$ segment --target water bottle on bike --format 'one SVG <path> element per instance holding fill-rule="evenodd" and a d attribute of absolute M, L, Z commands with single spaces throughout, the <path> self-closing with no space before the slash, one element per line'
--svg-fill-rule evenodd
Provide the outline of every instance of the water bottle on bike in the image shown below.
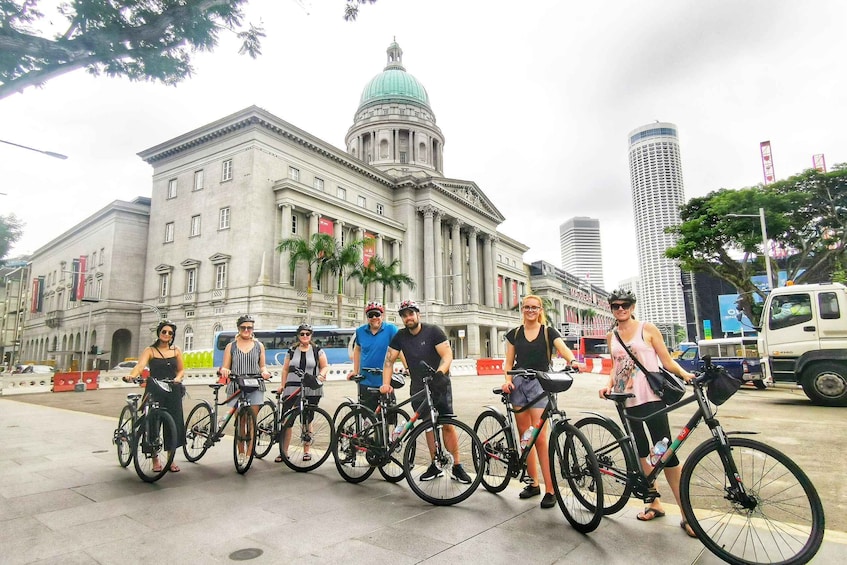
<path fill-rule="evenodd" d="M 662 457 L 667 451 L 669 444 L 669 440 L 665 437 L 654 445 L 651 451 L 651 455 L 649 460 L 651 465 L 654 466 L 658 464 Z"/>

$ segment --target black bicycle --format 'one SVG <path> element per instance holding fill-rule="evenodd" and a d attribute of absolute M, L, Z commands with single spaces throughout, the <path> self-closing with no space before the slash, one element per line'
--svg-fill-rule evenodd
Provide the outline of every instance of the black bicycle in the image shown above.
<path fill-rule="evenodd" d="M 634 396 L 629 393 L 613 393 L 606 396 L 615 403 L 624 430 L 607 417 L 596 413 L 575 423 L 592 442 L 604 479 L 604 514 L 611 514 L 620 511 L 632 495 L 648 501 L 652 483 L 700 422 L 705 422 L 713 436 L 694 449 L 685 461 L 681 473 L 680 494 L 683 517 L 706 548 L 729 564 L 800 564 L 808 562 L 819 549 L 824 535 L 825 521 L 821 500 L 811 481 L 795 462 L 779 451 L 764 443 L 738 436 L 754 432 L 725 432 L 716 418 L 714 404 L 722 404 L 737 388 L 722 388 L 720 379 L 732 379 L 720 366 L 712 366 L 709 357 L 704 357 L 704 371 L 692 381 L 694 394 L 656 413 L 666 413 L 696 402 L 698 409 L 669 446 L 648 475 L 644 474 L 637 455 L 630 423 L 647 420 L 628 414 L 624 401 Z"/>
<path fill-rule="evenodd" d="M 229 379 L 236 383 L 237 390 L 222 402 L 218 402 L 220 388 L 227 385 L 220 383 L 208 385 L 214 392 L 214 402 L 200 401 L 190 412 L 186 420 L 186 441 L 182 448 L 188 462 L 195 462 L 202 458 L 208 449 L 223 438 L 225 426 L 234 418 L 234 426 L 233 457 L 236 470 L 240 474 L 247 473 L 254 458 L 256 442 L 256 416 L 253 411 L 247 395 L 263 386 L 263 378 L 259 375 L 246 375 L 242 376 L 231 374 Z M 218 423 L 218 408 L 236 399 L 235 405 L 228 410 L 225 419 Z"/>
<path fill-rule="evenodd" d="M 482 442 L 484 458 L 478 462 L 483 486 L 493 494 L 503 491 L 513 477 L 528 483 L 532 481 L 527 472 L 527 458 L 547 420 L 551 420 L 552 429 L 549 440 L 549 461 L 552 484 L 559 507 L 570 524 L 581 533 L 591 532 L 599 526 L 602 516 L 603 480 L 592 446 L 583 434 L 567 418 L 566 413 L 557 407 L 556 393 L 567 391 L 573 384 L 572 369 L 555 373 L 540 372 L 530 369 L 509 370 L 509 374 L 537 380 L 544 391 L 519 410 L 511 405 L 511 395 L 496 387 L 492 392 L 500 396 L 506 408 L 505 415 L 491 405 L 475 420 L 474 431 Z M 547 402 L 539 421 L 533 423 L 535 429 L 526 444 L 519 447 L 517 431 L 512 414 L 523 412 L 545 397 Z M 567 489 L 560 487 L 560 481 L 567 485 Z"/>
<path fill-rule="evenodd" d="M 126 468 L 132 461 L 138 477 L 147 482 L 155 482 L 168 472 L 172 464 L 176 449 L 167 447 L 176 443 L 176 425 L 171 415 L 165 410 L 148 394 L 132 393 L 127 396 L 127 403 L 120 413 L 118 427 L 114 432 L 113 441 L 117 448 L 118 459 L 121 466 Z M 149 376 L 146 380 L 146 387 L 156 386 L 169 393 L 172 380 L 160 380 Z M 144 382 L 144 377 L 138 377 L 132 380 L 137 384 Z"/>

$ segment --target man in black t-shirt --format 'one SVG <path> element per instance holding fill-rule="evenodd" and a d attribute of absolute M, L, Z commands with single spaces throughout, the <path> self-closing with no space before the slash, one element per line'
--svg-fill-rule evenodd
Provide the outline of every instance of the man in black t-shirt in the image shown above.
<path fill-rule="evenodd" d="M 411 375 L 410 395 L 414 395 L 424 388 L 423 379 L 428 373 L 422 362 L 436 370 L 435 380 L 439 383 L 440 394 L 433 398 L 433 403 L 439 414 L 446 415 L 452 414 L 452 390 L 449 378 L 449 371 L 453 358 L 451 347 L 443 330 L 437 326 L 421 323 L 419 309 L 417 303 L 411 300 L 405 300 L 400 303 L 398 310 L 405 326 L 393 338 L 389 345 L 383 370 L 383 384 L 379 391 L 386 395 L 393 390 L 390 384 L 394 363 L 402 351 Z M 472 481 L 463 468 L 459 460 L 458 440 L 455 428 L 446 424 L 443 428 L 445 445 L 453 456 L 455 462 L 451 471 L 451 479 L 467 484 Z M 426 471 L 418 478 L 422 481 L 430 481 L 444 476 L 444 469 L 439 469 L 433 462 Z M 422 421 L 429 419 L 429 409 L 423 396 L 413 400 L 412 405 L 416 412 L 420 412 Z M 428 435 L 427 439 L 434 460 L 434 443 Z"/>

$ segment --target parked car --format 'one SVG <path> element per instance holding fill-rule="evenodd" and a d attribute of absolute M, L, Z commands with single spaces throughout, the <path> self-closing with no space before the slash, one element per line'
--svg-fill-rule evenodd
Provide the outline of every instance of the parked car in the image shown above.
<path fill-rule="evenodd" d="M 683 350 L 681 354 L 676 360 L 686 371 L 701 371 L 703 364 L 702 358 L 710 355 L 713 364 L 723 366 L 730 374 L 744 382 L 751 382 L 759 389 L 765 389 L 767 385 L 762 370 L 761 361 L 758 351 L 756 337 L 737 337 L 706 340 L 700 340 L 697 345 Z"/>
<path fill-rule="evenodd" d="M 124 361 L 119 363 L 114 367 L 110 370 L 117 371 L 128 371 L 132 369 L 136 366 L 138 362 L 133 360 L 134 361 Z"/>
<path fill-rule="evenodd" d="M 19 374 L 51 374 L 51 375 L 55 372 L 55 368 L 48 365 L 27 364 L 25 365 L 21 365 L 14 369 L 12 373 Z"/>

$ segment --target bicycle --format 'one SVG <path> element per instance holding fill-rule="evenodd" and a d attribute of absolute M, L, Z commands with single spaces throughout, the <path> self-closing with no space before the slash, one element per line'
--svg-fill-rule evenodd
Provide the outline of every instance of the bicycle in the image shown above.
<path fill-rule="evenodd" d="M 263 458 L 269 453 L 273 445 L 282 442 L 281 454 L 283 462 L 291 469 L 298 472 L 307 472 L 318 468 L 330 455 L 334 435 L 333 421 L 327 411 L 306 402 L 305 387 L 301 386 L 284 399 L 281 392 L 275 392 L 276 401 L 266 400 L 260 409 L 258 415 L 256 457 Z M 298 368 L 290 367 L 290 371 L 300 376 L 301 381 L 309 376 Z M 296 399 L 296 404 L 283 413 L 285 403 Z"/>
<path fill-rule="evenodd" d="M 684 463 L 680 483 L 680 504 L 683 518 L 708 550 L 728 563 L 748 564 L 763 563 L 799 564 L 808 562 L 820 548 L 825 526 L 823 507 L 814 485 L 795 462 L 769 445 L 751 439 L 730 436 L 754 432 L 725 432 L 717 419 L 711 403 L 722 404 L 732 393 L 718 397 L 718 385 L 710 386 L 719 379 L 732 378 L 706 356 L 703 371 L 692 381 L 694 394 L 657 412 L 666 413 L 696 402 L 698 409 L 676 437 L 648 475 L 643 472 L 636 451 L 630 423 L 647 420 L 628 415 L 625 400 L 634 396 L 629 393 L 610 393 L 605 396 L 615 403 L 624 430 L 606 416 L 595 413 L 575 423 L 591 439 L 604 479 L 604 514 L 612 514 L 622 509 L 631 495 L 647 500 L 653 482 L 701 421 L 706 423 L 712 435 L 693 450 Z"/>
<path fill-rule="evenodd" d="M 591 532 L 599 526 L 602 516 L 603 479 L 592 447 L 588 440 L 568 419 L 564 411 L 558 409 L 556 393 L 568 391 L 573 382 L 572 369 L 555 373 L 542 372 L 531 369 L 508 370 L 508 374 L 538 380 L 544 392 L 526 403 L 525 407 L 516 410 L 512 405 L 510 395 L 498 387 L 491 391 L 499 395 L 506 408 L 505 415 L 492 406 L 488 406 L 477 418 L 473 429 L 482 442 L 484 459 L 478 462 L 483 485 L 489 492 L 498 493 L 504 490 L 514 476 L 524 483 L 532 483 L 527 471 L 527 461 L 531 450 L 548 419 L 552 425 L 548 450 L 550 471 L 554 493 L 559 507 L 572 527 L 582 533 Z M 539 421 L 533 424 L 535 428 L 527 444 L 519 448 L 517 428 L 512 415 L 526 411 L 545 396 L 548 400 Z M 568 497 L 559 484 L 559 479 L 565 480 L 571 493 Z"/>
<path fill-rule="evenodd" d="M 126 403 L 119 416 L 118 428 L 114 431 L 113 440 L 117 448 L 118 459 L 121 466 L 126 468 L 132 461 L 138 477 L 146 482 L 155 482 L 165 475 L 170 469 L 176 450 L 175 448 L 167 449 L 165 443 L 176 437 L 176 426 L 172 416 L 166 411 L 148 394 L 133 393 L 127 395 Z M 157 386 L 169 393 L 172 380 L 159 380 L 148 376 L 146 386 Z M 146 379 L 138 377 L 132 381 L 140 385 Z"/>
<path fill-rule="evenodd" d="M 224 430 L 230 421 L 235 418 L 234 426 L 233 457 L 236 470 L 241 475 L 249 470 L 255 454 L 256 432 L 256 417 L 247 397 L 249 390 L 262 387 L 262 376 L 230 374 L 230 379 L 236 383 L 237 391 L 222 402 L 218 402 L 219 389 L 226 384 L 218 383 L 207 385 L 214 390 L 214 403 L 202 400 L 191 410 L 186 420 L 186 441 L 182 448 L 188 462 L 195 462 L 202 458 L 209 448 L 221 440 L 224 435 Z M 225 405 L 235 399 L 237 403 L 227 411 L 224 421 L 218 422 L 218 407 Z"/>
<path fill-rule="evenodd" d="M 357 398 L 355 399 L 349 396 L 344 397 L 344 399 L 337 407 L 332 416 L 332 422 L 339 422 L 345 416 L 350 413 L 352 408 L 361 404 L 362 400 L 359 394 L 360 390 L 357 386 Z M 358 384 L 366 378 L 367 374 L 379 376 L 381 381 L 383 368 L 360 368 L 360 374 L 352 377 L 352 380 Z M 404 383 L 406 378 L 401 375 L 399 382 Z M 397 388 L 404 385 L 400 384 Z"/>

